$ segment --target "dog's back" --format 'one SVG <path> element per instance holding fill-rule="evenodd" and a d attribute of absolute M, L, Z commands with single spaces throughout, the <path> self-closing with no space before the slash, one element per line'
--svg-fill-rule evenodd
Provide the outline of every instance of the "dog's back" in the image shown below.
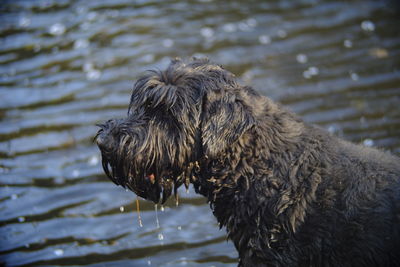
<path fill-rule="evenodd" d="M 318 240 L 318 233 L 322 233 L 320 262 L 317 266 L 336 261 L 337 266 L 400 266 L 400 162 L 399 158 L 388 153 L 372 148 L 354 144 L 326 134 L 326 150 L 330 161 L 322 176 L 322 181 L 317 192 L 316 206 L 313 207 L 319 212 L 310 215 L 308 219 L 310 223 L 305 222 L 303 229 Z M 313 225 L 319 222 L 323 224 L 313 234 Z"/>

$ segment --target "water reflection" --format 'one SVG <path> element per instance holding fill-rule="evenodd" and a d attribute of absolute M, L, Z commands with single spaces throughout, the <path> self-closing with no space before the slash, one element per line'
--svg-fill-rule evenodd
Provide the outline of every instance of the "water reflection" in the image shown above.
<path fill-rule="evenodd" d="M 51 265 L 192 266 L 236 266 L 237 253 L 231 243 L 226 242 L 225 232 L 219 230 L 205 200 L 191 192 L 180 192 L 179 207 L 173 199 L 156 209 L 151 202 L 140 201 L 141 227 L 138 218 L 135 196 L 109 182 L 101 171 L 99 152 L 92 142 L 96 129 L 95 124 L 107 118 L 125 116 L 133 80 L 146 69 L 166 67 L 171 57 L 208 56 L 265 94 L 294 110 L 308 122 L 317 124 L 333 133 L 367 146 L 374 146 L 400 153 L 400 73 L 400 41 L 398 11 L 387 1 L 250 1 L 135 1 L 115 0 L 93 1 L 40 0 L 36 1 L 6 1 L 0 5 L 0 197 L 1 230 L 0 260 L 10 266 L 29 264 L 33 266 Z"/>

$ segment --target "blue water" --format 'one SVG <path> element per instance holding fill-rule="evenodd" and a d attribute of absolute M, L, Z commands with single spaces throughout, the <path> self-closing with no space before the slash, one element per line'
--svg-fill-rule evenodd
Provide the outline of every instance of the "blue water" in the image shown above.
<path fill-rule="evenodd" d="M 0 261 L 7 266 L 80 265 L 103 266 L 237 266 L 237 253 L 232 244 L 226 241 L 225 229 L 220 230 L 205 200 L 192 192 L 180 192 L 179 206 L 172 200 L 156 213 L 153 203 L 139 200 L 143 227 L 139 223 L 134 194 L 116 186 L 105 177 L 101 168 L 99 151 L 92 142 L 97 129 L 94 125 L 109 118 L 125 116 L 133 81 L 146 69 L 166 67 L 171 57 L 207 56 L 236 74 L 241 80 L 301 115 L 307 122 L 314 123 L 343 138 L 400 154 L 400 10 L 394 1 L 331 1 L 313 0 L 291 1 L 220 1 L 214 0 L 168 1 L 88 0 L 84 1 L 12 0 L 0 2 Z"/>

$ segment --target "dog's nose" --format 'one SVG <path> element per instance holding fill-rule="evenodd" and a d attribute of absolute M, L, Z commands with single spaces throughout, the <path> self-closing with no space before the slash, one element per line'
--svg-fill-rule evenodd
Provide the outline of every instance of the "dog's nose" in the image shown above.
<path fill-rule="evenodd" d="M 118 124 L 119 120 L 113 119 L 111 119 L 104 123 L 98 124 L 95 125 L 99 127 L 100 127 L 94 139 L 94 140 L 98 146 L 101 150 L 106 150 L 111 148 L 112 142 L 113 141 L 112 136 L 112 131 Z"/>
<path fill-rule="evenodd" d="M 103 133 L 101 132 L 99 132 L 96 137 L 95 141 L 96 143 L 99 147 L 103 147 L 105 143 L 105 138 Z"/>
<path fill-rule="evenodd" d="M 110 143 L 110 139 L 108 135 L 107 136 L 107 132 L 102 129 L 100 129 L 97 134 L 95 138 L 95 141 L 98 146 L 100 149 L 101 150 L 105 150 L 109 149 L 111 145 Z"/>

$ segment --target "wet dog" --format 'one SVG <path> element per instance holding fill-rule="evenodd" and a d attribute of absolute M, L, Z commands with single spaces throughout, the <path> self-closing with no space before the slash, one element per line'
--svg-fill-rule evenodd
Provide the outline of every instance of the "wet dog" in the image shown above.
<path fill-rule="evenodd" d="M 239 253 L 239 266 L 400 266 L 400 160 L 395 156 L 370 148 L 355 145 L 337 138 L 318 128 L 304 122 L 294 114 L 247 86 L 240 85 L 233 74 L 208 61 L 195 59 L 189 62 L 174 60 L 165 71 L 151 71 L 139 79 L 134 86 L 127 117 L 120 119 L 112 119 L 101 125 L 95 139 L 101 151 L 103 168 L 108 177 L 117 184 L 128 188 L 140 196 L 156 203 L 165 201 L 179 186 L 193 184 L 195 191 L 207 197 L 213 212 L 221 227 L 225 226 Z"/>

